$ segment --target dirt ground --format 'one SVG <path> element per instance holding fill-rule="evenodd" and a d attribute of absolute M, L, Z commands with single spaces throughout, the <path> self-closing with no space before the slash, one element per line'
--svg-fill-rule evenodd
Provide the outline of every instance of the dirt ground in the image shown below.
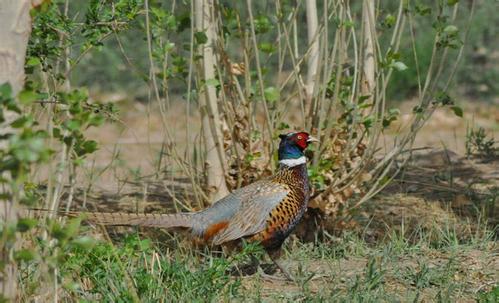
<path fill-rule="evenodd" d="M 383 263 L 383 286 L 388 293 L 392 293 L 394 301 L 405 302 L 418 291 L 416 283 L 410 279 L 410 273 L 417 273 L 421 271 L 421 264 L 425 264 L 430 270 L 444 267 L 450 263 L 459 264 L 459 269 L 449 278 L 457 282 L 461 281 L 466 285 L 462 294 L 454 299 L 458 302 L 474 302 L 474 298 L 478 292 L 491 287 L 499 281 L 498 269 L 499 265 L 499 257 L 480 250 L 459 251 L 454 255 L 423 251 L 417 255 L 394 258 Z M 321 260 L 305 261 L 300 265 L 314 276 L 308 286 L 307 292 L 311 294 L 320 294 L 328 290 L 338 293 L 349 291 L 353 281 L 364 274 L 369 259 L 364 257 L 348 257 L 337 261 Z M 296 283 L 274 280 L 261 281 L 251 276 L 243 279 L 243 285 L 248 289 L 261 288 L 263 297 L 278 300 L 283 299 L 288 300 L 292 298 L 299 301 L 303 290 L 302 286 Z M 418 302 L 433 302 L 439 291 L 439 283 L 434 280 L 433 284 L 421 291 Z M 291 261 L 287 263 L 290 268 L 296 267 L 299 262 Z"/>

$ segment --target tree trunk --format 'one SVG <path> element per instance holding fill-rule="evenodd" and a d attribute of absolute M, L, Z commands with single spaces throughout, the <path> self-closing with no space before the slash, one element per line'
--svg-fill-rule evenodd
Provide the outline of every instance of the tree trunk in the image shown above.
<path fill-rule="evenodd" d="M 313 97 L 317 72 L 318 72 L 319 54 L 318 20 L 316 1 L 314 0 L 307 0 L 306 3 L 307 30 L 308 40 L 310 50 L 307 63 L 307 71 L 305 87 L 305 109 L 309 108 L 309 117 L 317 117 L 318 113 L 316 112 L 315 103 L 313 101 Z M 306 123 L 309 128 L 314 125 L 316 121 L 310 121 Z"/>
<path fill-rule="evenodd" d="M 23 88 L 25 75 L 24 70 L 25 56 L 31 29 L 31 19 L 29 13 L 32 5 L 31 0 L 0 0 L 0 84 L 9 82 L 15 96 Z M 17 292 L 17 268 L 11 256 L 13 250 L 1 247 L 1 261 L 5 262 L 4 270 L 0 274 L 0 285 L 1 293 L 6 300 L 15 300 Z M 4 227 L 15 223 L 18 217 L 19 211 L 17 206 L 11 201 L 0 200 L 0 222 Z M 0 130 L 0 135 L 13 131 L 6 126 L 18 116 L 13 112 L 5 112 L 6 122 L 1 125 Z M 1 150 L 6 148 L 6 142 L 4 139 L 0 144 Z M 10 178 L 4 172 L 2 177 L 6 178 Z"/>
<path fill-rule="evenodd" d="M 363 13 L 362 17 L 363 27 L 363 55 L 361 91 L 362 95 L 370 95 L 366 102 L 372 102 L 374 97 L 376 80 L 375 79 L 375 52 L 373 42 L 373 35 L 375 34 L 374 19 L 375 1 L 369 0 L 363 0 Z"/>
<path fill-rule="evenodd" d="M 202 123 L 206 155 L 206 161 L 205 165 L 207 180 L 208 194 L 213 202 L 228 194 L 228 191 L 225 180 L 225 155 L 222 144 L 221 120 L 218 108 L 216 90 L 209 80 L 215 79 L 214 65 L 216 61 L 214 54 L 214 50 L 216 39 L 214 16 L 214 5 L 213 0 L 195 0 L 195 27 L 197 32 L 204 32 L 207 38 L 206 43 L 199 46 L 199 53 L 202 57 L 198 65 L 198 71 L 199 79 L 204 81 L 205 85 L 200 85 L 199 104 L 202 116 Z"/>

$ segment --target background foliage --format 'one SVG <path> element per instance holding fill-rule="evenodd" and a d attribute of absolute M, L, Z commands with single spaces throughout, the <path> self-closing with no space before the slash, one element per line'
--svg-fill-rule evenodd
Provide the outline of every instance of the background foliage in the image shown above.
<path fill-rule="evenodd" d="M 126 55 L 137 69 L 130 70 L 121 50 L 115 37 L 106 40 L 98 50 L 84 59 L 84 63 L 78 66 L 72 76 L 76 84 L 107 92 L 111 91 L 124 92 L 141 100 L 147 98 L 147 93 L 141 80 L 148 71 L 147 49 L 143 48 L 146 38 L 143 30 L 144 24 L 140 20 L 129 24 L 130 29 L 120 35 L 121 44 L 126 51 Z M 497 30 L 499 24 L 493 13 L 497 5 L 494 1 L 479 1 L 476 8 L 474 22 L 470 25 L 468 42 L 465 46 L 462 62 L 459 67 L 453 89 L 457 95 L 463 95 L 490 102 L 489 96 L 497 95 L 499 91 L 497 85 L 499 78 L 497 70 L 497 55 L 494 46 L 499 44 Z M 395 103 L 415 95 L 418 83 L 412 47 L 409 40 L 404 40 L 401 45 L 400 58 L 408 68 L 394 77 L 388 89 L 388 99 Z M 431 47 L 433 40 L 432 32 L 434 24 L 430 18 L 415 18 L 416 26 L 415 36 L 419 65 L 423 67 L 428 66 L 431 58 Z M 394 25 L 392 21 L 398 6 L 397 2 L 388 2 L 379 13 L 379 23 L 378 27 L 381 31 Z M 263 16 L 273 8 L 271 1 L 255 1 L 255 14 Z M 431 8 L 435 1 L 419 1 L 419 16 L 431 14 L 426 8 Z M 233 7 L 235 11 L 239 11 L 244 19 L 245 7 L 244 2 L 238 3 L 220 1 L 224 4 Z M 182 25 L 171 39 L 178 41 L 185 41 L 189 37 Z M 82 2 L 71 4 L 71 12 L 83 12 L 87 7 L 89 3 Z M 306 30 L 298 31 L 299 47 L 306 47 L 307 43 Z M 188 7 L 180 8 L 175 17 L 188 19 Z M 272 77 L 272 70 L 276 70 L 276 60 L 275 56 L 268 61 L 269 73 Z M 267 13 L 269 31 L 275 31 L 275 19 Z M 168 5 L 162 1 L 151 1 L 151 6 L 164 7 Z M 299 21 L 305 22 L 305 11 L 300 11 Z M 463 16 L 469 15 L 468 7 L 463 5 Z M 177 87 L 176 93 L 182 95 L 181 87 Z M 320 16 L 322 6 L 319 0 L 318 6 Z M 353 6 L 359 11 L 360 5 L 354 3 Z M 403 35 L 410 35 L 408 29 Z M 107 68 L 112 65 L 116 68 Z M 287 5 L 285 0 L 282 5 Z M 292 1 L 287 4 L 292 6 Z M 184 20 L 184 24 L 190 21 Z"/>

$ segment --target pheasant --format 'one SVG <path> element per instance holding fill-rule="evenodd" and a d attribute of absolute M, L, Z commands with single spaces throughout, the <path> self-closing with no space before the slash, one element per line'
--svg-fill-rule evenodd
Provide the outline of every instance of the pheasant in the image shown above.
<path fill-rule="evenodd" d="M 310 142 L 319 141 L 305 132 L 295 132 L 278 136 L 281 140 L 278 151 L 279 167 L 275 175 L 236 190 L 204 210 L 193 212 L 173 214 L 136 214 L 114 213 L 85 213 L 86 220 L 105 225 L 125 225 L 167 228 L 180 227 L 190 229 L 193 235 L 197 236 L 214 245 L 218 245 L 242 239 L 259 242 L 287 278 L 291 279 L 290 275 L 278 261 L 283 243 L 304 215 L 308 203 L 310 192 L 304 151 Z"/>

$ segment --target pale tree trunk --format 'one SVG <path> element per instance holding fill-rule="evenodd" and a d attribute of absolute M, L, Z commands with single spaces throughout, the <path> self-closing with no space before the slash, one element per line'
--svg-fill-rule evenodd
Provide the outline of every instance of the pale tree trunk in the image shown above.
<path fill-rule="evenodd" d="M 208 83 L 200 89 L 199 100 L 199 104 L 202 116 L 202 123 L 206 154 L 206 161 L 205 166 L 207 178 L 208 193 L 212 203 L 228 194 L 228 191 L 225 180 L 225 154 L 223 150 L 222 141 L 221 121 L 217 101 L 216 89 L 213 85 Z M 204 32 L 207 38 L 207 42 L 199 46 L 199 51 L 202 58 L 198 66 L 198 73 L 201 79 L 207 82 L 215 77 L 214 65 L 216 61 L 214 50 L 216 39 L 214 16 L 214 5 L 213 0 L 195 0 L 195 27 L 197 32 Z"/>
<path fill-rule="evenodd" d="M 375 34 L 374 21 L 375 1 L 371 0 L 363 0 L 363 13 L 362 17 L 363 27 L 363 58 L 362 69 L 361 92 L 363 96 L 367 95 L 371 96 L 365 101 L 372 103 L 375 91 L 375 52 L 373 42 L 373 35 Z"/>
<path fill-rule="evenodd" d="M 31 0 L 0 0 L 0 84 L 9 82 L 15 96 L 21 90 L 24 84 L 24 66 L 26 50 L 31 28 L 31 20 L 29 12 L 32 4 Z M 1 293 L 7 300 L 15 300 L 17 292 L 17 269 L 15 264 L 11 257 L 12 251 L 2 246 L 1 251 L 1 258 L 5 265 L 4 271 L 0 273 L 0 285 Z M 0 224 L 6 226 L 16 222 L 19 212 L 17 205 L 11 201 L 0 200 Z M 0 134 L 14 131 L 5 126 L 15 119 L 17 115 L 12 112 L 5 112 L 6 122 L 0 126 Z M 7 148 L 5 141 L 2 141 L 0 148 L 3 149 Z M 2 177 L 7 178 L 11 177 L 2 172 Z M 7 190 L 2 187 L 2 191 Z"/>
<path fill-rule="evenodd" d="M 310 48 L 307 63 L 307 71 L 305 87 L 305 108 L 309 108 L 309 117 L 314 116 L 315 104 L 313 101 L 313 97 L 319 60 L 319 48 L 318 25 L 318 20 L 316 0 L 306 0 L 307 31 L 309 48 Z M 314 121 L 308 121 L 311 123 L 306 125 L 315 125 Z"/>

